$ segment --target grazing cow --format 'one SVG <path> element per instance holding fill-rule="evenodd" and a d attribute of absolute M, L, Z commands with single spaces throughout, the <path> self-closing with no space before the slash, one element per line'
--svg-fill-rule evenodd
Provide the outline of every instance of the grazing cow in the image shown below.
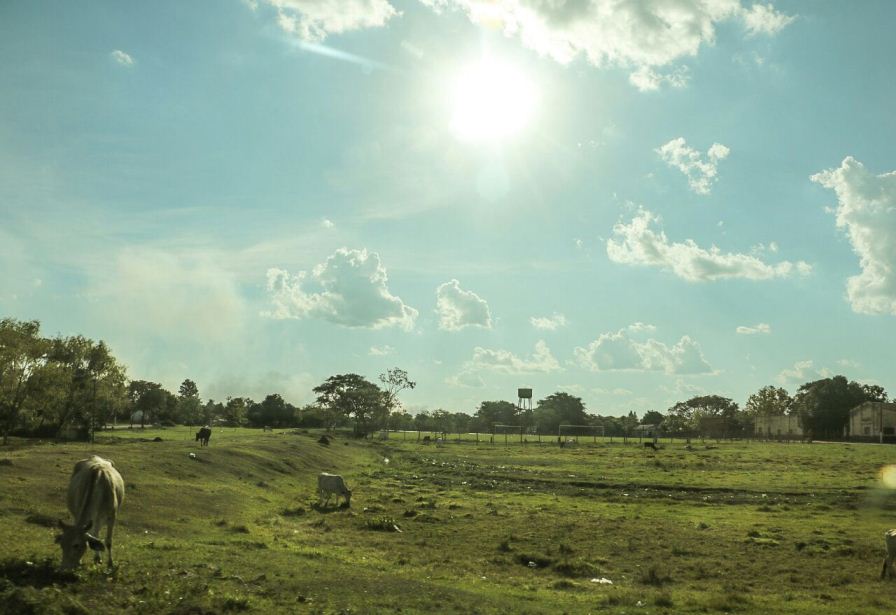
<path fill-rule="evenodd" d="M 268 425 L 264 425 L 266 426 L 263 426 L 263 431 L 265 432 L 272 431 L 272 427 Z"/>
<path fill-rule="evenodd" d="M 318 477 L 318 490 L 319 498 L 324 500 L 323 505 L 326 506 L 331 496 L 335 495 L 338 503 L 339 496 L 344 497 L 345 505 L 350 507 L 350 501 L 352 493 L 346 486 L 342 476 L 321 472 Z"/>
<path fill-rule="evenodd" d="M 645 448 L 649 448 L 654 450 L 658 450 L 656 444 L 653 442 L 644 442 L 643 445 Z"/>
<path fill-rule="evenodd" d="M 888 577 L 892 577 L 894 574 L 894 564 L 896 564 L 896 529 L 891 529 L 885 532 L 885 541 L 887 552 L 886 558 L 885 558 L 881 575 L 881 579 Z"/>
<path fill-rule="evenodd" d="M 209 426 L 206 425 L 197 432 L 195 437 L 196 441 L 199 441 L 201 446 L 208 446 L 211 434 L 211 430 Z"/>
<path fill-rule="evenodd" d="M 124 498 L 124 482 L 112 462 L 97 456 L 93 456 L 76 463 L 69 484 L 67 496 L 67 505 L 75 521 L 74 525 L 70 525 L 60 520 L 59 525 L 63 533 L 56 538 L 62 549 L 62 568 L 69 569 L 78 566 L 88 546 L 94 551 L 94 564 L 102 563 L 102 551 L 107 550 L 109 567 L 113 567 L 112 548 L 112 536 L 117 513 Z M 105 524 L 106 536 L 105 543 L 96 537 Z M 94 534 L 87 533 L 92 530 Z"/>

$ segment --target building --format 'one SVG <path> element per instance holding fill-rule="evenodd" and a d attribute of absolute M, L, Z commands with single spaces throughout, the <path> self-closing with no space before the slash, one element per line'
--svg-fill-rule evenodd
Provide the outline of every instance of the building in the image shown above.
<path fill-rule="evenodd" d="M 803 430 L 797 415 L 781 415 L 779 416 L 756 416 L 754 419 L 754 436 L 762 438 L 794 438 L 803 436 Z"/>
<path fill-rule="evenodd" d="M 859 438 L 866 439 L 872 437 L 883 441 L 884 437 L 896 435 L 896 403 L 876 402 L 867 401 L 851 409 L 849 413 L 849 421 L 846 435 L 852 438 Z"/>

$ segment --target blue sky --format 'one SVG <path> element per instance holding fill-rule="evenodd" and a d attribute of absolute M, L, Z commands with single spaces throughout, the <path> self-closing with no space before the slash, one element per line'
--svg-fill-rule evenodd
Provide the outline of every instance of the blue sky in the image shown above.
<path fill-rule="evenodd" d="M 295 404 L 312 401 L 311 388 L 335 373 L 356 372 L 373 379 L 392 365 L 406 368 L 419 387 L 403 396 L 407 407 L 473 411 L 481 399 L 514 399 L 517 386 L 532 386 L 538 399 L 560 389 L 583 397 L 590 411 L 605 414 L 662 410 L 695 394 L 718 393 L 741 403 L 760 387 L 773 383 L 794 392 L 800 383 L 836 373 L 891 389 L 896 294 L 896 183 L 893 3 L 743 2 L 724 0 L 539 2 L 535 0 L 260 0 L 214 3 L 4 2 L 0 12 L 0 314 L 41 320 L 45 334 L 82 334 L 107 341 L 135 378 L 157 380 L 174 389 L 187 376 L 198 383 L 202 397 L 280 393 Z"/>

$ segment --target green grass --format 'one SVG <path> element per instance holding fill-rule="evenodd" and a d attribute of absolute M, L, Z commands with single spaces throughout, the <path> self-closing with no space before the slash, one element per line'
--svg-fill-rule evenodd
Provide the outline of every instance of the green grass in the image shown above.
<path fill-rule="evenodd" d="M 199 448 L 192 438 L 195 429 L 181 427 L 162 430 L 118 430 L 102 434 L 94 445 L 16 442 L 0 451 L 0 612 L 33 613 L 296 613 L 436 612 L 441 613 L 893 613 L 896 609 L 896 586 L 877 580 L 883 556 L 883 530 L 896 526 L 896 494 L 877 485 L 879 467 L 896 461 L 896 448 L 868 445 L 722 443 L 712 445 L 675 443 L 658 452 L 606 442 L 561 449 L 555 445 L 451 442 L 444 446 L 397 439 L 370 443 L 337 437 L 329 447 L 317 443 L 317 433 L 216 428 L 209 448 Z M 127 494 L 115 536 L 116 571 L 109 573 L 87 564 L 73 576 L 56 572 L 55 518 L 68 518 L 63 496 L 74 461 L 94 453 L 113 459 L 125 479 Z M 316 507 L 316 474 L 324 470 L 343 474 L 353 493 L 351 509 Z"/>

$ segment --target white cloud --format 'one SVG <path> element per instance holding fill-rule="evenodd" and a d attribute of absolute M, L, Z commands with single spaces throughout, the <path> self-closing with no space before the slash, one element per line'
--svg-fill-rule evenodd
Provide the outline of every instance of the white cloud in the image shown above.
<path fill-rule="evenodd" d="M 560 364 L 552 354 L 544 340 L 539 340 L 535 345 L 534 353 L 529 357 L 518 357 L 509 351 L 500 349 L 496 350 L 479 347 L 474 348 L 473 358 L 465 364 L 463 371 L 472 372 L 477 372 L 481 370 L 487 370 L 511 374 L 520 374 L 541 372 L 545 373 L 560 370 Z"/>
<path fill-rule="evenodd" d="M 324 217 L 321 221 L 321 226 L 326 229 L 331 229 L 335 227 L 335 223 L 329 219 Z"/>
<path fill-rule="evenodd" d="M 676 89 L 680 89 L 686 86 L 690 79 L 689 69 L 685 66 L 678 67 L 675 69 L 666 73 L 657 72 L 654 68 L 645 65 L 640 67 L 629 75 L 629 82 L 640 91 L 655 91 L 660 89 L 664 84 Z"/>
<path fill-rule="evenodd" d="M 730 151 L 728 147 L 715 142 L 709 149 L 705 158 L 698 150 L 688 147 L 684 138 L 680 137 L 668 142 L 655 150 L 669 166 L 677 168 L 687 177 L 690 188 L 697 194 L 708 195 L 717 177 L 718 162 L 727 157 Z"/>
<path fill-rule="evenodd" d="M 530 317 L 530 322 L 534 328 L 545 330 L 550 330 L 552 331 L 567 325 L 567 320 L 563 314 L 555 312 L 553 315 L 541 317 Z"/>
<path fill-rule="evenodd" d="M 388 356 L 394 354 L 395 350 L 392 346 L 388 345 L 381 346 L 374 346 L 370 347 L 368 354 L 371 356 Z"/>
<path fill-rule="evenodd" d="M 811 180 L 835 191 L 839 203 L 835 211 L 837 227 L 845 230 L 855 253 L 859 258 L 861 273 L 847 280 L 847 295 L 853 310 L 860 313 L 896 315 L 896 171 L 876 176 L 867 171 L 863 164 L 848 156 L 837 169 L 828 169 L 812 176 Z"/>
<path fill-rule="evenodd" d="M 110 53 L 110 57 L 118 64 L 122 66 L 129 67 L 133 66 L 136 63 L 132 56 L 125 52 L 121 50 L 114 50 Z"/>
<path fill-rule="evenodd" d="M 688 336 L 684 336 L 671 347 L 652 338 L 642 342 L 632 339 L 624 328 L 614 333 L 604 333 L 586 347 L 575 347 L 574 354 L 579 365 L 593 371 L 630 370 L 643 371 L 658 371 L 670 374 L 700 374 L 711 373 L 712 369 L 705 359 L 698 344 Z"/>
<path fill-rule="evenodd" d="M 327 36 L 365 28 L 382 27 L 399 12 L 386 0 L 265 0 L 268 4 L 276 9 L 278 25 L 286 32 L 297 35 L 302 40 L 308 42 L 322 42 Z"/>
<path fill-rule="evenodd" d="M 834 374 L 826 368 L 815 368 L 812 360 L 797 361 L 792 368 L 786 368 L 779 373 L 776 379 L 781 385 L 796 384 L 800 384 L 830 377 Z"/>
<path fill-rule="evenodd" d="M 811 266 L 802 261 L 795 262 L 783 261 L 776 264 L 768 264 L 755 256 L 737 253 L 724 253 L 715 246 L 711 246 L 708 250 L 700 247 L 690 238 L 681 243 L 670 242 L 662 230 L 653 230 L 652 225 L 659 222 L 659 218 L 647 210 L 640 209 L 629 224 L 617 223 L 613 230 L 615 237 L 607 240 L 607 254 L 611 261 L 624 264 L 653 266 L 666 270 L 690 282 L 709 281 L 736 278 L 762 280 L 790 276 L 795 272 L 806 276 L 811 270 Z"/>
<path fill-rule="evenodd" d="M 755 36 L 760 34 L 773 35 L 780 31 L 795 20 L 795 16 L 788 16 L 776 11 L 771 4 L 762 5 L 757 3 L 753 5 L 750 9 L 743 9 L 741 14 L 748 36 Z"/>
<path fill-rule="evenodd" d="M 439 316 L 439 329 L 451 331 L 457 331 L 469 326 L 477 326 L 491 329 L 491 317 L 487 302 L 473 292 L 461 289 L 458 280 L 452 279 L 451 281 L 443 283 L 436 289 L 437 303 L 436 311 Z"/>
<path fill-rule="evenodd" d="M 639 321 L 632 324 L 627 327 L 628 330 L 634 332 L 645 332 L 649 333 L 656 330 L 656 326 L 651 324 L 645 323 Z"/>
<path fill-rule="evenodd" d="M 771 327 L 766 323 L 759 323 L 753 326 L 738 326 L 736 329 L 736 333 L 745 335 L 762 334 L 769 334 L 771 331 Z"/>
<path fill-rule="evenodd" d="M 674 70 L 664 76 L 655 70 L 687 57 L 696 56 L 701 46 L 714 44 L 716 26 L 723 21 L 739 19 L 745 24 L 748 35 L 776 33 L 792 19 L 779 13 L 771 6 L 756 5 L 747 10 L 736 0 L 569 0 L 420 0 L 436 9 L 460 9 L 475 23 L 500 30 L 508 37 L 518 38 L 523 45 L 564 64 L 582 55 L 595 66 L 617 66 L 633 69 L 632 83 L 640 89 L 654 89 L 664 81 L 676 87 L 684 77 Z"/>
<path fill-rule="evenodd" d="M 288 319 L 318 318 L 349 327 L 364 327 L 376 329 L 397 326 L 411 331 L 418 314 L 417 310 L 405 304 L 399 297 L 392 295 L 387 286 L 387 275 L 377 253 L 369 252 L 365 249 L 355 250 L 340 248 L 323 263 L 316 266 L 310 273 L 302 271 L 292 277 L 286 270 L 272 268 L 267 271 L 267 289 L 274 308 L 262 315 L 277 319 Z M 306 290 L 307 286 L 313 287 L 312 291 Z"/>

